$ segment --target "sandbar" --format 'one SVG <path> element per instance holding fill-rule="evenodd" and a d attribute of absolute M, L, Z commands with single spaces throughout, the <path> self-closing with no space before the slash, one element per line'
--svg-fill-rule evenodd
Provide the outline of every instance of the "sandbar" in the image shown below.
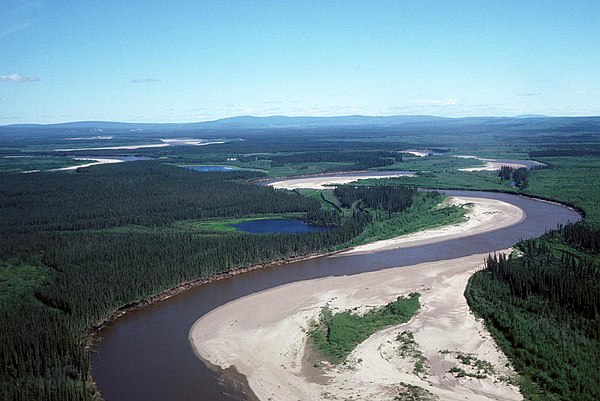
<path fill-rule="evenodd" d="M 472 315 L 463 294 L 469 276 L 482 266 L 486 254 L 476 254 L 465 257 L 340 277 L 329 277 L 292 283 L 235 300 L 212 311 L 197 321 L 190 331 L 190 339 L 197 354 L 215 366 L 226 368 L 233 366 L 246 377 L 253 392 L 260 400 L 346 400 L 351 399 L 390 400 L 399 394 L 401 382 L 421 387 L 443 400 L 522 400 L 522 394 L 505 379 L 515 375 L 507 359 L 497 347 L 482 323 Z M 339 311 L 355 308 L 361 310 L 386 304 L 398 297 L 415 291 L 421 293 L 421 310 L 410 322 L 375 333 L 352 352 L 344 365 L 334 366 L 322 363 L 308 345 L 308 332 L 324 305 Z M 469 232 L 484 232 L 514 224 L 523 217 L 523 212 L 502 201 L 461 197 L 457 202 L 474 202 L 469 217 L 473 222 Z M 414 361 L 399 355 L 396 335 L 405 330 L 411 330 L 420 352 L 427 358 L 427 374 L 414 374 Z M 453 367 L 465 368 L 456 356 L 461 352 L 491 363 L 495 372 L 482 379 L 468 377 L 458 378 L 448 371 Z M 438 235 L 432 230 L 422 238 L 415 234 L 403 243 L 413 246 L 428 241 L 441 241 L 463 234 L 465 226 L 457 232 Z M 353 252 L 374 252 L 382 248 L 363 248 Z M 403 241 L 396 239 L 392 246 L 396 247 Z M 481 220 L 474 218 L 479 213 Z"/>
<path fill-rule="evenodd" d="M 325 189 L 329 186 L 332 186 L 354 182 L 359 180 L 370 179 L 390 178 L 397 177 L 410 177 L 414 175 L 413 173 L 403 172 L 380 173 L 380 174 L 374 172 L 371 174 L 367 173 L 357 174 L 357 173 L 329 175 L 321 175 L 296 178 L 284 179 L 272 182 L 269 185 L 279 189 L 287 189 L 291 190 L 296 189 Z"/>

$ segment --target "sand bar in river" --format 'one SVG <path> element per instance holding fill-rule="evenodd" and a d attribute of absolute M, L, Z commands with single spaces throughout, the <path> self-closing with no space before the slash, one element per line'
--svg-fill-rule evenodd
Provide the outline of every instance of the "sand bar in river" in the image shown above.
<path fill-rule="evenodd" d="M 513 374 L 506 358 L 498 349 L 481 322 L 471 314 L 463 294 L 468 278 L 483 264 L 485 253 L 460 258 L 340 277 L 329 277 L 292 283 L 238 299 L 214 310 L 197 321 L 190 332 L 190 338 L 198 355 L 215 365 L 225 368 L 233 366 L 246 377 L 252 390 L 260 400 L 344 400 L 352 399 L 391 400 L 402 391 L 400 383 L 408 383 L 425 389 L 442 400 L 522 400 L 518 389 L 502 379 Z M 335 310 L 362 309 L 384 305 L 399 296 L 417 291 L 421 294 L 421 310 L 410 322 L 375 333 L 352 352 L 345 365 L 331 366 L 320 363 L 315 354 L 307 351 L 308 332 L 323 306 L 327 305 Z M 521 209 L 497 200 L 464 197 L 452 201 L 474 203 L 465 223 L 398 238 L 389 242 L 370 244 L 348 252 L 374 252 L 384 249 L 412 246 L 456 238 L 467 234 L 491 231 L 515 224 L 524 217 Z M 414 374 L 414 360 L 399 354 L 396 336 L 405 329 L 411 331 L 421 353 L 427 358 L 427 374 Z M 458 361 L 459 352 L 493 364 L 495 372 L 482 379 L 469 377 L 459 378 L 448 372 L 452 367 L 471 369 Z"/>

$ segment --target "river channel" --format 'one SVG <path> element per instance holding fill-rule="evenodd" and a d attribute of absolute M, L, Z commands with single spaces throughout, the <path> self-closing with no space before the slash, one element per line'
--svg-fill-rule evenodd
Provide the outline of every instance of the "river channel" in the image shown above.
<path fill-rule="evenodd" d="M 100 340 L 94 349 L 92 357 L 93 377 L 106 401 L 122 401 L 243 400 L 247 398 L 241 390 L 225 382 L 220 375 L 206 366 L 194 353 L 188 337 L 191 327 L 199 318 L 217 307 L 244 296 L 288 283 L 328 276 L 340 276 L 391 268 L 399 268 L 420 263 L 449 259 L 508 248 L 520 240 L 538 236 L 560 224 L 580 220 L 579 214 L 573 210 L 556 204 L 508 194 L 464 191 L 442 191 L 448 194 L 501 200 L 517 206 L 525 212 L 525 218 L 515 225 L 490 232 L 431 244 L 368 254 L 314 258 L 262 270 L 258 270 L 199 286 L 162 301 L 128 313 L 110 324 L 99 333 Z"/>

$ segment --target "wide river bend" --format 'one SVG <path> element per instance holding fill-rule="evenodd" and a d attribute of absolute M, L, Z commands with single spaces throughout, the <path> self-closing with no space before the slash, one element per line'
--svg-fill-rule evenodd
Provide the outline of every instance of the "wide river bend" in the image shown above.
<path fill-rule="evenodd" d="M 538 236 L 560 224 L 580 220 L 579 214 L 573 210 L 556 204 L 508 194 L 464 191 L 442 191 L 450 195 L 497 199 L 517 206 L 525 212 L 525 218 L 515 225 L 494 231 L 432 244 L 366 254 L 315 258 L 248 273 L 199 286 L 157 303 L 129 312 L 103 329 L 92 356 L 93 376 L 106 401 L 165 401 L 202 400 L 211 401 L 247 399 L 242 391 L 224 382 L 221 375 L 208 368 L 194 353 L 188 337 L 191 327 L 199 318 L 217 307 L 244 296 L 288 283 L 328 276 L 340 276 L 454 258 L 506 249 L 522 239 Z"/>

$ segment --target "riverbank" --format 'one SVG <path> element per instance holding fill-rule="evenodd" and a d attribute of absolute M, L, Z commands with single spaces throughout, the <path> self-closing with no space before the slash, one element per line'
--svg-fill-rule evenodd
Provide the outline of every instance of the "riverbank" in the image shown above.
<path fill-rule="evenodd" d="M 401 392 L 400 382 L 424 388 L 444 400 L 464 399 L 479 400 L 516 400 L 522 398 L 517 388 L 501 380 L 512 375 L 507 359 L 498 351 L 486 330 L 470 313 L 463 294 L 469 276 L 480 267 L 486 254 L 478 254 L 460 258 L 349 276 L 324 278 L 293 283 L 242 298 L 214 310 L 197 321 L 190 332 L 190 338 L 197 354 L 220 368 L 234 367 L 246 377 L 249 385 L 259 399 L 392 399 Z M 418 315 L 408 323 L 376 333 L 352 352 L 346 365 L 332 366 L 325 364 L 308 348 L 307 333 L 323 306 L 328 305 L 335 310 L 380 306 L 411 292 L 421 292 L 422 307 Z M 471 225 L 448 232 L 446 228 L 431 230 L 426 236 L 416 232 L 410 240 L 383 241 L 348 251 L 372 253 L 378 250 L 396 248 L 400 245 L 413 246 L 465 236 L 466 230 L 490 231 L 518 223 L 524 215 L 520 208 L 500 201 L 477 198 L 462 198 L 462 202 L 473 203 Z M 399 357 L 396 335 L 410 329 L 421 353 L 427 358 L 427 375 L 413 373 L 411 359 Z M 484 378 L 458 377 L 448 371 L 453 367 L 467 371 L 456 356 L 466 354 L 490 363 L 495 369 Z"/>
<path fill-rule="evenodd" d="M 375 179 L 401 177 L 411 177 L 415 175 L 411 172 L 407 172 L 399 171 L 397 172 L 364 172 L 344 173 L 320 175 L 315 175 L 282 179 L 281 180 L 269 181 L 268 185 L 278 189 L 286 189 L 290 190 L 299 189 L 325 189 L 331 186 L 350 183 L 362 179 Z"/>
<path fill-rule="evenodd" d="M 460 223 L 421 231 L 386 240 L 378 241 L 354 247 L 337 255 L 341 256 L 356 254 L 361 254 L 428 244 L 436 242 L 464 237 L 492 231 L 520 222 L 525 216 L 521 209 L 511 204 L 490 199 L 467 197 L 449 197 L 443 202 L 447 205 L 464 207 L 469 210 L 464 221 Z"/>

